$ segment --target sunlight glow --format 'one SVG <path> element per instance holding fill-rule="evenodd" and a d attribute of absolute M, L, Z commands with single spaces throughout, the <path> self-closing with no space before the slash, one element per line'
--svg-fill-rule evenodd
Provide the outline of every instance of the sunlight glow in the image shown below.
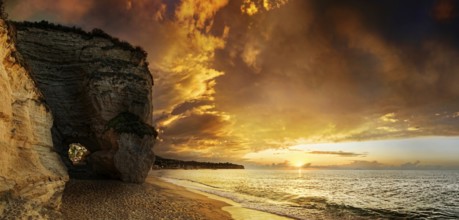
<path fill-rule="evenodd" d="M 301 161 L 296 161 L 295 163 L 294 161 L 294 166 L 300 168 L 301 168 L 305 163 Z"/>

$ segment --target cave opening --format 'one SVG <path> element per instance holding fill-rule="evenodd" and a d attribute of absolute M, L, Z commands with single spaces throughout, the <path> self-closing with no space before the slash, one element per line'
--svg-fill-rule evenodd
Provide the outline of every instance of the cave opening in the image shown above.
<path fill-rule="evenodd" d="M 68 156 L 73 166 L 83 166 L 87 164 L 87 162 L 86 158 L 90 155 L 90 151 L 83 145 L 79 143 L 71 143 L 69 146 L 68 152 Z"/>

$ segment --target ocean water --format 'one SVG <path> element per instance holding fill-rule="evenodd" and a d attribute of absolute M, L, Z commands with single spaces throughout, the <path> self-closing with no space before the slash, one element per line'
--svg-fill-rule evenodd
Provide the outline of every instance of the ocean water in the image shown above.
<path fill-rule="evenodd" d="M 165 180 L 197 190 L 213 194 L 230 199 L 241 204 L 245 207 L 299 219 L 459 219 L 459 171 L 447 171 L 367 170 L 228 170 L 158 170 L 153 174 Z"/>

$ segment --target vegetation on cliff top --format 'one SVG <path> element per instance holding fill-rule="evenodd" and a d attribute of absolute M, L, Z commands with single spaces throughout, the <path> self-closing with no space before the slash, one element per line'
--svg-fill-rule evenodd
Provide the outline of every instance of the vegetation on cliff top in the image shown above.
<path fill-rule="evenodd" d="M 236 164 L 230 163 L 217 163 L 207 162 L 189 161 L 185 161 L 165 158 L 159 157 L 161 156 L 156 156 L 154 165 L 161 169 L 244 169 L 244 167 L 245 166 Z"/>
<path fill-rule="evenodd" d="M 132 113 L 128 112 L 122 112 L 108 122 L 106 126 L 106 131 L 112 128 L 118 133 L 130 133 L 135 134 L 141 138 L 145 135 L 152 135 L 156 138 L 158 134 L 154 127 L 151 126 L 143 122 L 140 118 L 140 117 Z"/>

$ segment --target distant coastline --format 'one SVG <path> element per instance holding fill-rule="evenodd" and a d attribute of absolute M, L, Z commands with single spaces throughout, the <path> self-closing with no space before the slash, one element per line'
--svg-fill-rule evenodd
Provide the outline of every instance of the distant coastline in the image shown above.
<path fill-rule="evenodd" d="M 185 161 L 173 159 L 164 158 L 159 156 L 156 156 L 155 162 L 153 168 L 154 169 L 245 169 L 243 165 L 241 165 L 225 162 L 227 163 L 217 163 L 207 162 L 189 161 Z"/>

